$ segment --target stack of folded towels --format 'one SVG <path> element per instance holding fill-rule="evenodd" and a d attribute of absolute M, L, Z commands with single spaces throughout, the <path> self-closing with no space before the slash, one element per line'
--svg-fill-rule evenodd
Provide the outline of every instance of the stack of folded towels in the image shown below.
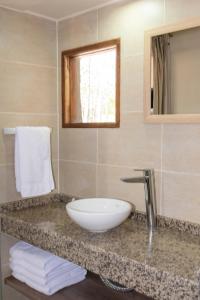
<path fill-rule="evenodd" d="M 10 267 L 12 271 L 12 275 L 17 279 L 27 284 L 27 285 L 40 292 L 47 295 L 51 295 L 55 293 L 59 290 L 65 287 L 75 284 L 84 280 L 87 272 L 86 270 L 74 264 L 43 250 L 21 241 L 13 246 L 10 250 Z"/>

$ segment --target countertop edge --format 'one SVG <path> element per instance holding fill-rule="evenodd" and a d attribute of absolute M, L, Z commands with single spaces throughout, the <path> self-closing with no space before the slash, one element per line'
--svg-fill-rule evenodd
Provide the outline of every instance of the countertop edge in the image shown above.
<path fill-rule="evenodd" d="M 57 255 L 72 261 L 84 267 L 90 271 L 103 276 L 124 285 L 128 287 L 132 287 L 137 291 L 155 299 L 164 299 L 181 299 L 184 295 L 185 299 L 198 299 L 199 291 L 199 282 L 197 276 L 197 281 L 188 280 L 168 272 L 162 271 L 144 264 L 138 262 L 104 250 L 90 245 L 86 245 L 82 242 L 75 241 L 68 237 L 63 237 L 57 234 L 47 230 L 44 230 L 37 226 L 21 220 L 17 220 L 1 212 L 1 230 L 2 232 L 23 240 L 41 248 L 49 251 Z M 126 271 L 126 277 L 117 275 L 118 274 L 122 274 Z"/>

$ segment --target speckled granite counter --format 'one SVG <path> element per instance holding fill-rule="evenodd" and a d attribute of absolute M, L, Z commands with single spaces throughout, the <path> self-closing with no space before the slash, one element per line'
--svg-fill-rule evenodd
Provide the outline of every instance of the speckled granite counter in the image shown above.
<path fill-rule="evenodd" d="M 144 215 L 136 212 L 130 220 L 130 218 L 120 226 L 106 233 L 98 234 L 90 233 L 82 229 L 72 222 L 66 214 L 65 205 L 71 198 L 63 195 L 56 195 L 47 196 L 33 199 L 28 199 L 1 205 L 0 209 L 1 215 L 1 229 L 3 233 L 6 233 L 52 252 L 55 254 L 68 259 L 86 268 L 91 271 L 120 283 L 128 287 L 134 287 L 136 291 L 142 293 L 159 300 L 164 299 L 173 300 L 186 299 L 188 300 L 199 299 L 200 247 L 200 226 L 188 223 L 160 217 L 158 218 L 159 226 L 157 231 L 153 236 L 149 236 L 146 227 Z"/>

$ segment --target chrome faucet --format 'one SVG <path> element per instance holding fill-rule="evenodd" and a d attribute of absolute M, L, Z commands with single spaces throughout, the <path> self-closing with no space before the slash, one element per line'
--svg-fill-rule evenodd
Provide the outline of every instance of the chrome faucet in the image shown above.
<path fill-rule="evenodd" d="M 153 231 L 156 229 L 157 225 L 157 221 L 156 202 L 155 183 L 154 170 L 152 169 L 137 169 L 134 171 L 143 171 L 143 176 L 138 177 L 122 178 L 121 177 L 121 181 L 128 183 L 142 183 L 144 184 L 145 198 L 146 209 L 147 221 L 147 225 L 149 230 Z"/>

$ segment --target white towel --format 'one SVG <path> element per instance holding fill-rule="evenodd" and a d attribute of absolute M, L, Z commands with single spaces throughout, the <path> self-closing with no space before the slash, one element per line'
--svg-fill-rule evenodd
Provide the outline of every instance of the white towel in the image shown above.
<path fill-rule="evenodd" d="M 33 265 L 33 263 L 30 263 L 25 261 L 20 258 L 16 259 L 10 258 L 9 261 L 9 263 L 11 270 L 15 271 L 22 270 L 26 275 L 26 272 L 30 272 L 31 270 L 31 274 L 36 277 L 39 278 L 44 281 L 48 281 L 67 272 L 67 273 L 73 271 L 71 270 L 76 270 L 82 268 L 78 266 L 77 265 L 67 261 L 66 262 L 47 273 L 45 270 L 41 270 L 41 269 Z"/>
<path fill-rule="evenodd" d="M 47 194 L 54 189 L 54 182 L 52 172 L 51 162 L 50 139 L 50 129 L 46 127 L 16 127 L 15 146 L 15 166 L 16 188 L 18 192 L 21 192 L 22 197 L 29 197 L 42 195 Z"/>
<path fill-rule="evenodd" d="M 25 242 L 21 241 L 18 242 L 12 246 L 9 250 L 9 253 L 11 257 L 14 253 L 16 253 L 17 250 L 25 251 L 30 248 L 33 247 L 33 246 Z"/>
<path fill-rule="evenodd" d="M 69 279 L 78 277 L 78 278 L 82 276 L 85 277 L 86 273 L 87 273 L 86 270 L 76 265 L 75 264 L 75 268 L 73 263 L 69 265 L 73 265 L 73 269 L 72 266 L 70 271 L 68 267 L 63 268 L 63 270 L 60 269 L 59 272 L 56 272 L 50 273 L 48 277 L 44 278 L 34 274 L 32 271 L 32 268 L 28 270 L 26 269 L 21 265 L 14 262 L 12 262 L 11 264 L 10 262 L 10 267 L 13 273 L 16 274 L 20 274 L 22 275 L 36 284 L 47 286 L 52 286 L 60 284 L 62 282 L 64 282 Z"/>
<path fill-rule="evenodd" d="M 33 246 L 27 243 L 20 241 L 10 248 L 10 266 L 12 271 L 12 275 L 17 279 L 25 283 L 31 287 L 47 295 L 51 295 L 55 293 L 59 290 L 63 288 L 77 283 L 85 279 L 87 271 L 79 266 L 72 263 L 43 250 Z"/>
<path fill-rule="evenodd" d="M 85 278 L 85 276 L 81 275 L 73 277 L 75 278 L 69 278 L 71 279 L 66 278 L 61 282 L 56 282 L 52 285 L 43 285 L 36 283 L 32 280 L 23 275 L 23 274 L 12 272 L 12 275 L 17 279 L 25 283 L 29 286 L 38 291 L 47 295 L 51 295 L 55 293 L 59 290 L 64 288 L 65 287 L 78 283 L 84 280 Z"/>
<path fill-rule="evenodd" d="M 29 264 L 34 264 L 35 267 L 39 270 L 46 274 L 54 270 L 58 267 L 62 265 L 67 262 L 65 259 L 61 258 L 41 249 L 37 247 L 35 247 L 24 242 L 20 241 L 21 242 L 17 242 L 14 246 L 10 248 L 10 255 L 12 259 L 20 260 L 21 262 L 25 262 Z"/>

